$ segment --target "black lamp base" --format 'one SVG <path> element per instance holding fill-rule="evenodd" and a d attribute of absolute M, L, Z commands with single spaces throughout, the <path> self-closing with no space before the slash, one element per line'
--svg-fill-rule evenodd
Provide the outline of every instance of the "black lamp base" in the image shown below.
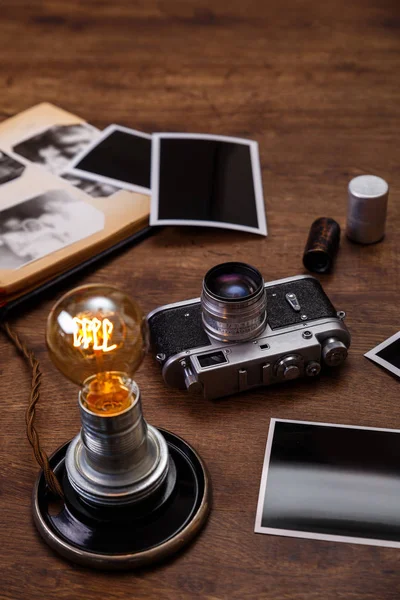
<path fill-rule="evenodd" d="M 211 483 L 206 468 L 197 453 L 183 440 L 170 432 L 160 429 L 167 443 L 171 462 L 171 476 L 161 494 L 151 502 L 143 502 L 137 507 L 97 509 L 85 504 L 70 487 L 65 471 L 64 459 L 70 442 L 66 443 L 51 456 L 50 463 L 64 487 L 65 499 L 55 512 L 54 507 L 54 498 L 48 490 L 42 471 L 37 479 L 33 492 L 33 514 L 36 525 L 41 535 L 50 546 L 64 557 L 77 563 L 100 569 L 131 569 L 161 560 L 178 551 L 198 533 L 208 517 L 211 500 Z"/>

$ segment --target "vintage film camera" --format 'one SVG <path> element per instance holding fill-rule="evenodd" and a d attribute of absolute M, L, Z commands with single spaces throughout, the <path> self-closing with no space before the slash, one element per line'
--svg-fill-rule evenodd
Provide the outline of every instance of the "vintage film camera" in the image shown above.
<path fill-rule="evenodd" d="M 264 385 L 272 384 L 305 376 L 314 377 L 318 375 L 322 365 L 332 367 L 340 365 L 346 358 L 351 336 L 343 321 L 345 313 L 336 311 L 317 279 L 306 274 L 265 283 L 258 269 L 244 263 L 229 262 L 212 267 L 205 276 L 201 298 L 158 307 L 148 315 L 152 350 L 161 366 L 164 379 L 168 385 L 213 399 Z"/>

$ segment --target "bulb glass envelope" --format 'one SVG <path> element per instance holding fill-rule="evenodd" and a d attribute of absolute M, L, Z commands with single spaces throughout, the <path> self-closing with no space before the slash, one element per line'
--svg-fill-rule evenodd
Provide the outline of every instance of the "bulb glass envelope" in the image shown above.
<path fill-rule="evenodd" d="M 48 318 L 46 339 L 50 355 L 57 368 L 68 378 L 80 386 L 91 376 L 118 372 L 132 376 L 141 364 L 147 347 L 146 325 L 140 307 L 125 294 L 112 286 L 92 284 L 79 287 L 64 295 L 56 304 L 51 311 Z"/>

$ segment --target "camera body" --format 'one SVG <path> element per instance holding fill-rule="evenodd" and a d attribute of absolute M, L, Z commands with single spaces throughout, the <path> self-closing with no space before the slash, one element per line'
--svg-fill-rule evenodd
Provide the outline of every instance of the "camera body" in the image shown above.
<path fill-rule="evenodd" d="M 211 321 L 205 318 L 204 297 L 159 307 L 147 316 L 152 350 L 161 366 L 164 379 L 169 386 L 190 391 L 210 400 L 258 387 L 303 377 L 316 377 L 323 366 L 336 367 L 345 360 L 350 342 L 350 334 L 343 321 L 345 313 L 336 311 L 317 279 L 307 274 L 265 283 L 261 279 L 266 301 L 266 318 L 262 323 L 262 332 L 244 341 L 230 341 L 238 329 L 229 329 L 229 319 L 225 319 L 224 332 L 230 335 L 217 340 L 204 325 Z M 250 321 L 241 323 L 245 330 Z"/>

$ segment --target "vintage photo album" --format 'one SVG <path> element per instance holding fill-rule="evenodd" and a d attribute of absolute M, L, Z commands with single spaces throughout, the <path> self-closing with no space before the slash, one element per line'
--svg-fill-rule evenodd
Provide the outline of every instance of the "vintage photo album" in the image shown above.
<path fill-rule="evenodd" d="M 50 104 L 43 103 L 3 122 L 0 126 L 0 307 L 25 294 L 58 275 L 66 272 L 125 239 L 148 225 L 150 205 L 149 195 L 132 191 L 94 178 L 85 178 L 69 172 L 68 166 L 74 157 L 101 135 L 99 131 L 79 118 Z"/>
<path fill-rule="evenodd" d="M 147 133 L 113 124 L 100 131 L 78 117 L 48 103 L 42 103 L 0 123 L 0 310 L 15 300 L 54 281 L 127 241 L 141 237 L 150 230 L 149 225 L 166 225 L 216 227 L 267 235 L 267 229 L 257 141 L 227 136 L 186 133 Z"/>

